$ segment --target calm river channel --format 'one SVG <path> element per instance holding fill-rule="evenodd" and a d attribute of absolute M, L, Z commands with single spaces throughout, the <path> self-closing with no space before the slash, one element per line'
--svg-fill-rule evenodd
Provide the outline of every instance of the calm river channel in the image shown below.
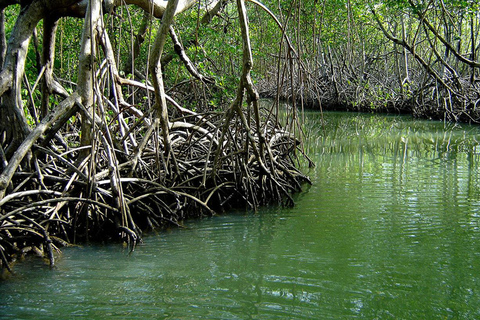
<path fill-rule="evenodd" d="M 307 113 L 307 152 L 316 163 L 315 169 L 306 169 L 314 184 L 296 197 L 295 208 L 262 208 L 258 213 L 234 212 L 206 219 L 186 222 L 186 229 L 174 229 L 145 237 L 144 243 L 130 256 L 118 245 L 65 248 L 53 271 L 36 258 L 14 266 L 18 275 L 0 283 L 0 319 L 353 319 L 479 319 L 480 313 L 480 127 L 414 120 L 408 117 L 338 113 Z"/>

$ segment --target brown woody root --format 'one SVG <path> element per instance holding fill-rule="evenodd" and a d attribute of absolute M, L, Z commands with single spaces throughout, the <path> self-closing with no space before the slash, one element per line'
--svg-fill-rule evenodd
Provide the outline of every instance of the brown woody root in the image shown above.
<path fill-rule="evenodd" d="M 257 132 L 246 132 L 239 116 L 232 116 L 229 123 L 225 123 L 225 113 L 196 114 L 178 107 L 171 115 L 170 134 L 173 156 L 164 157 L 161 135 L 154 123 L 132 115 L 123 122 L 131 124 L 127 132 L 108 132 L 99 120 L 95 128 L 95 138 L 88 157 L 79 162 L 78 156 L 85 147 L 69 148 L 52 141 L 49 147 L 42 147 L 40 140 L 33 147 L 33 165 L 30 170 L 19 168 L 13 178 L 11 187 L 0 203 L 0 265 L 6 268 L 17 257 L 32 252 L 47 258 L 52 266 L 59 247 L 70 244 L 88 241 L 122 240 L 129 243 L 132 250 L 144 231 L 180 224 L 186 218 L 209 216 L 233 207 L 245 207 L 254 209 L 261 205 L 274 204 L 292 205 L 291 192 L 300 191 L 302 182 L 308 182 L 308 178 L 299 171 L 295 152 L 300 143 L 291 134 L 269 122 L 261 126 L 270 153 L 261 155 L 269 172 L 263 172 L 252 149 L 248 135 L 259 142 Z M 80 141 L 78 123 L 69 124 L 68 130 L 58 133 L 71 146 L 78 146 Z M 220 139 L 224 126 L 229 126 L 225 137 Z"/>

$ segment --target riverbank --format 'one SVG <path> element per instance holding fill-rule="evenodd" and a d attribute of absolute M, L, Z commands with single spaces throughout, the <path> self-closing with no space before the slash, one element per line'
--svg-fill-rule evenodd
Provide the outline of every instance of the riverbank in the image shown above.
<path fill-rule="evenodd" d="M 294 87 L 294 91 L 289 85 L 277 94 L 277 87 L 276 83 L 260 82 L 261 96 L 267 99 L 279 99 L 290 102 L 294 101 L 297 107 L 311 110 L 334 111 L 344 111 L 374 113 L 409 114 L 416 118 L 475 124 L 480 124 L 480 111 L 478 107 L 480 92 L 476 85 L 470 85 L 468 81 L 464 79 L 464 86 L 462 94 L 453 94 L 447 90 L 442 90 L 437 86 L 428 86 L 414 91 L 396 92 L 392 89 L 391 93 L 375 94 L 368 89 L 349 84 L 342 88 L 341 92 L 337 92 L 335 84 L 324 79 L 318 83 L 310 82 L 310 87 L 306 88 L 300 85 Z"/>
<path fill-rule="evenodd" d="M 353 59 L 346 65 L 340 54 L 336 59 L 321 63 L 314 59 L 292 59 L 289 64 L 284 63 L 282 71 L 271 69 L 268 76 L 258 80 L 258 89 L 262 97 L 287 101 L 301 108 L 321 110 L 349 111 L 375 113 L 410 114 L 417 118 L 476 124 L 480 124 L 480 86 L 474 69 L 458 70 L 451 69 L 447 71 L 439 66 L 430 66 L 417 56 L 413 59 L 406 75 L 401 77 L 391 71 L 395 65 L 382 60 L 374 60 L 368 63 Z"/>

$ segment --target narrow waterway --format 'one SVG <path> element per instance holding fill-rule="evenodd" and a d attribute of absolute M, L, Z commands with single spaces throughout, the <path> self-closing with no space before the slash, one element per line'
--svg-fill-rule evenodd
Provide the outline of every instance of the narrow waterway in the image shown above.
<path fill-rule="evenodd" d="M 480 128 L 473 126 L 413 120 L 408 117 L 337 113 L 309 113 L 306 119 L 307 151 L 318 166 L 308 171 L 314 184 L 303 193 L 296 196 L 297 204 L 294 208 L 264 208 L 258 213 L 235 212 L 222 216 L 188 222 L 185 229 L 174 229 L 144 238 L 146 242 L 130 255 L 117 245 L 66 248 L 53 271 L 36 259 L 15 266 L 18 275 L 0 283 L 0 319 L 7 319 L 281 319 L 480 319 L 480 187 L 479 172 L 480 150 Z"/>

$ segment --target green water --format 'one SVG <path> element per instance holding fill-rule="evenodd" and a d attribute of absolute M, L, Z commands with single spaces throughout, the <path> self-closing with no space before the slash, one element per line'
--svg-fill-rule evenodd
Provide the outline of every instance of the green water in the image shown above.
<path fill-rule="evenodd" d="M 466 125 L 457 126 L 434 122 L 414 121 L 409 118 L 335 113 L 326 113 L 323 120 L 318 113 L 307 116 L 308 152 L 317 165 L 310 173 L 314 184 L 297 197 L 297 207 L 289 209 L 266 208 L 255 214 L 239 212 L 198 221 L 189 221 L 183 230 L 173 230 L 147 237 L 131 256 L 116 245 L 64 249 L 54 271 L 36 259 L 16 266 L 17 276 L 0 283 L 0 319 L 15 319 L 321 319 L 480 319 L 480 190 L 479 171 L 480 151 L 480 128 Z"/>

